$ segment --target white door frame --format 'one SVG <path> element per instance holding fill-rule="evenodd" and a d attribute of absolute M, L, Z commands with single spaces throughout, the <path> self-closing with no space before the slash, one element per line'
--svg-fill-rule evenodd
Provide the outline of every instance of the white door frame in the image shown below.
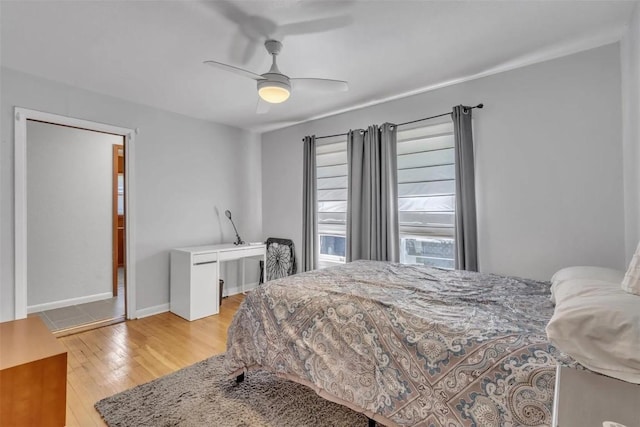
<path fill-rule="evenodd" d="M 15 154 L 14 163 L 15 252 L 15 304 L 14 319 L 21 319 L 27 317 L 27 157 L 26 153 L 27 135 L 27 119 L 124 136 L 125 140 L 125 189 L 126 277 L 127 291 L 126 289 L 127 319 L 136 319 L 135 252 L 135 226 L 134 167 L 135 161 L 134 154 L 135 130 L 59 115 L 22 108 L 15 106 L 14 113 L 15 126 L 14 139 Z"/>

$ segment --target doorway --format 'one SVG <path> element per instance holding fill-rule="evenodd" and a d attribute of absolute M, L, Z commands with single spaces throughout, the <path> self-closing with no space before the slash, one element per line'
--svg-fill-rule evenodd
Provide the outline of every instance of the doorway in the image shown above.
<path fill-rule="evenodd" d="M 127 129 L 24 109 L 16 108 L 16 270 L 15 319 L 38 314 L 52 330 L 62 334 L 104 325 L 135 317 L 135 290 L 131 265 L 132 253 L 132 199 L 131 160 L 134 132 Z"/>
<path fill-rule="evenodd" d="M 31 120 L 27 120 L 27 236 L 28 278 L 27 312 L 29 316 L 39 316 L 54 333 L 87 325 L 125 319 L 124 288 L 124 274 L 118 281 L 118 267 L 124 268 L 124 259 L 117 256 L 124 253 L 124 235 L 119 229 L 124 227 L 124 178 L 124 153 L 124 137 L 117 135 Z"/>

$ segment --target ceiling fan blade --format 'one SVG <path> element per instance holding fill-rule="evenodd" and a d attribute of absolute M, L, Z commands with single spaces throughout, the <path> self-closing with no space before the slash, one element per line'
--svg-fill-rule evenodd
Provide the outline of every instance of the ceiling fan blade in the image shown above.
<path fill-rule="evenodd" d="M 246 77 L 250 78 L 254 80 L 260 80 L 264 79 L 262 76 L 247 70 L 230 65 L 222 63 L 215 61 L 210 60 L 202 62 L 207 65 L 208 65 L 227 71 Z"/>
<path fill-rule="evenodd" d="M 251 15 L 243 22 L 239 26 L 242 32 L 250 39 L 259 42 L 272 37 L 272 36 L 276 31 L 278 27 L 274 21 L 264 17 L 256 15 Z"/>
<path fill-rule="evenodd" d="M 325 91 L 342 92 L 349 90 L 348 83 L 344 81 L 328 79 L 310 78 L 291 78 L 290 82 L 294 90 L 312 90 Z"/>
<path fill-rule="evenodd" d="M 255 55 L 260 42 L 256 41 L 247 38 L 241 31 L 237 31 L 235 36 L 232 39 L 229 51 L 230 57 L 234 63 L 247 64 Z"/>
<path fill-rule="evenodd" d="M 281 38 L 285 36 L 323 32 L 345 27 L 353 22 L 353 18 L 348 15 L 340 15 L 331 17 L 291 23 L 282 25 L 277 28 L 273 36 L 277 38 Z"/>
<path fill-rule="evenodd" d="M 235 4 L 233 2 L 225 0 L 218 0 L 216 1 L 207 2 L 205 3 L 214 9 L 229 20 L 235 23 L 239 26 L 243 25 L 246 22 L 250 19 L 250 15 L 245 12 Z"/>
<path fill-rule="evenodd" d="M 205 3 L 237 26 L 239 30 L 239 36 L 234 37 L 234 41 L 231 47 L 231 57 L 236 58 L 244 64 L 248 62 L 254 54 L 258 46 L 260 45 L 274 33 L 277 27 L 276 23 L 268 18 L 247 13 L 231 1 L 225 0 L 208 1 Z M 248 43 L 242 53 L 239 53 L 234 46 L 240 38 L 244 38 L 248 39 Z"/>
<path fill-rule="evenodd" d="M 265 101 L 260 97 L 258 97 L 258 100 L 256 108 L 256 113 L 259 114 L 264 114 L 270 111 L 271 104 Z"/>
<path fill-rule="evenodd" d="M 252 42 L 245 37 L 243 33 L 239 30 L 237 30 L 231 40 L 229 47 L 229 59 L 234 63 L 245 65 L 242 61 L 243 53 L 244 51 Z"/>
<path fill-rule="evenodd" d="M 309 14 L 322 14 L 328 11 L 334 11 L 340 9 L 350 8 L 356 4 L 358 0 L 341 0 L 339 1 L 334 1 L 330 2 L 324 1 L 299 1 L 295 3 L 293 7 L 298 7 L 306 13 Z"/>
<path fill-rule="evenodd" d="M 277 29 L 277 24 L 268 18 L 257 15 L 252 15 L 244 11 L 231 1 L 225 0 L 215 0 L 217 1 L 207 2 L 214 9 L 230 21 L 237 25 L 241 32 L 248 38 L 259 43 L 264 39 L 269 37 Z"/>
<path fill-rule="evenodd" d="M 241 60 L 242 64 L 247 64 L 255 55 L 257 51 L 258 45 L 258 43 L 254 41 L 250 41 L 246 46 L 242 54 Z"/>

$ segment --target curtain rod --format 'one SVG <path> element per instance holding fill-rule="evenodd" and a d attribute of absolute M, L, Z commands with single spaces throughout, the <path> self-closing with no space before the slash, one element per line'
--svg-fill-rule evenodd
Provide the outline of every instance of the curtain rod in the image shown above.
<path fill-rule="evenodd" d="M 444 113 L 437 115 L 419 119 L 411 121 L 398 124 L 395 126 L 401 126 L 411 124 L 418 122 L 424 121 L 450 115 L 453 113 L 449 112 L 448 113 Z M 314 138 L 317 139 L 321 139 L 348 135 L 348 132 L 345 133 L 337 134 L 321 136 Z M 478 105 L 470 107 L 465 108 L 474 109 L 476 108 L 481 109 L 484 107 L 483 103 L 478 104 Z"/>

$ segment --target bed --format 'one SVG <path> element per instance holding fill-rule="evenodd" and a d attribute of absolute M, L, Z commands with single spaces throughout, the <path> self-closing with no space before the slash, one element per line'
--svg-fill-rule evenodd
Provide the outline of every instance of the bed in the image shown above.
<path fill-rule="evenodd" d="M 351 408 L 387 426 L 539 426 L 551 424 L 556 363 L 576 367 L 576 362 L 557 350 L 546 338 L 545 327 L 553 312 L 548 283 L 494 275 L 460 271 L 449 271 L 421 266 L 369 261 L 357 261 L 345 265 L 296 275 L 270 282 L 249 293 L 240 307 L 229 328 L 225 367 L 231 378 L 255 369 L 267 370 L 314 389 L 320 396 Z"/>

